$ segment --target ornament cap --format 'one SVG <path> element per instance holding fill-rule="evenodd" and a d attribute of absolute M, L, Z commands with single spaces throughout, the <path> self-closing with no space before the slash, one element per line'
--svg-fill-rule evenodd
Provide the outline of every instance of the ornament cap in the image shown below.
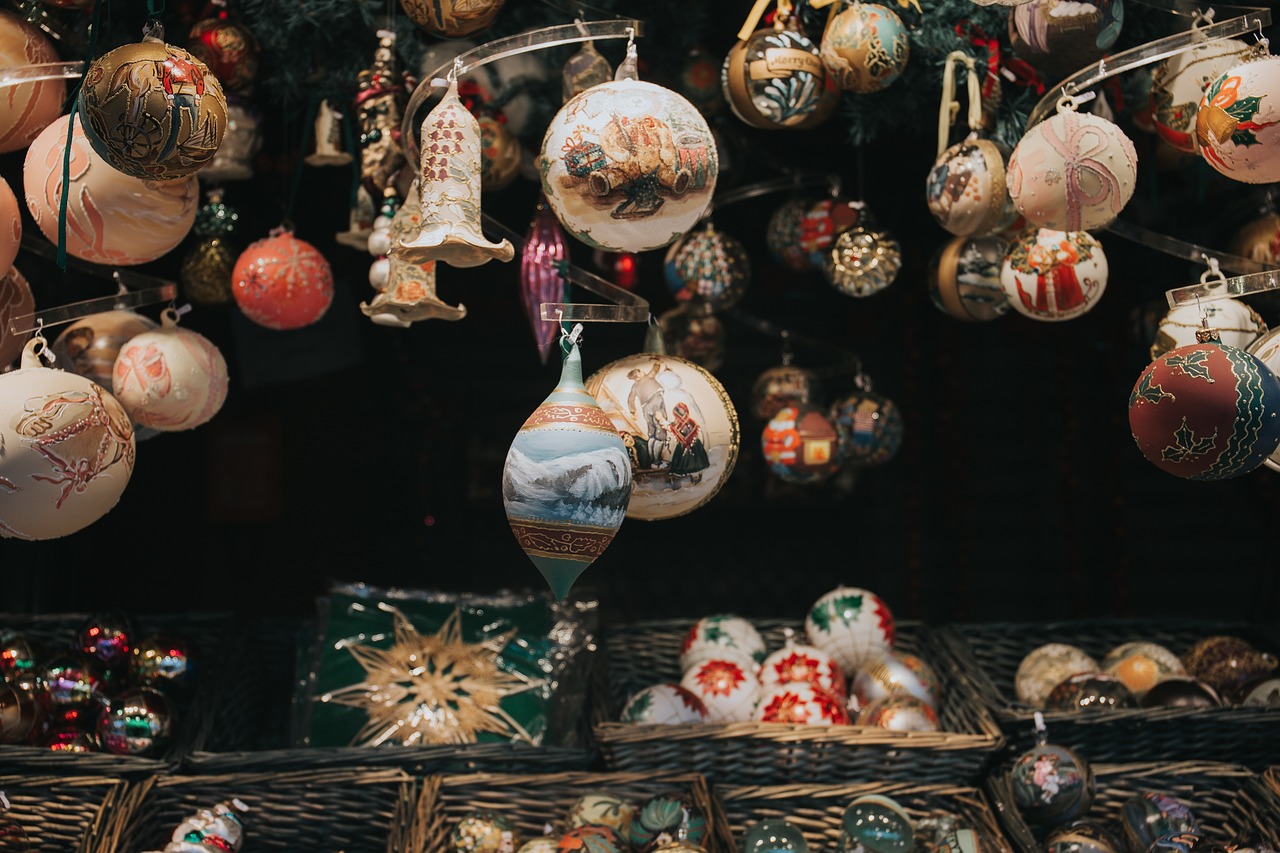
<path fill-rule="evenodd" d="M 44 367 L 43 359 L 47 359 L 51 365 L 56 358 L 43 335 L 38 332 L 26 343 L 23 349 L 20 365 L 21 369 Z"/>
<path fill-rule="evenodd" d="M 655 322 L 651 322 L 646 330 L 643 348 L 643 352 L 661 355 L 668 355 L 663 334 L 660 326 Z"/>
<path fill-rule="evenodd" d="M 1196 339 L 1198 343 L 1216 342 L 1220 342 L 1220 336 L 1218 328 L 1205 327 L 1196 331 Z"/>

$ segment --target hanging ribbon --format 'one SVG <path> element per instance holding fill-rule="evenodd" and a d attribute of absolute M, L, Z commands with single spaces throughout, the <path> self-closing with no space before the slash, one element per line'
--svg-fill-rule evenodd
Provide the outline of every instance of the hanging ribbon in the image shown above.
<path fill-rule="evenodd" d="M 59 200 L 57 266 L 63 272 L 67 272 L 66 229 L 67 209 L 70 190 L 70 163 L 75 124 L 78 110 L 79 95 L 84 79 L 83 74 L 72 89 L 69 99 L 70 105 L 67 138 L 63 154 L 61 191 Z M 96 0 L 92 12 L 89 46 L 84 65 L 87 70 L 96 56 L 98 35 L 101 24 L 103 11 L 109 0 Z"/>
<path fill-rule="evenodd" d="M 968 40 L 973 47 L 986 50 L 987 73 L 982 81 L 981 93 L 985 101 L 995 97 L 995 88 L 999 81 L 1001 53 L 999 41 L 989 36 L 982 30 L 966 19 L 956 23 L 955 31 L 957 35 Z"/>
<path fill-rule="evenodd" d="M 958 63 L 967 68 L 967 94 L 968 102 L 967 123 L 970 131 L 978 131 L 981 126 L 981 91 L 974 59 L 962 51 L 952 51 L 946 58 L 943 71 L 942 96 L 940 105 L 938 131 L 938 156 L 942 154 L 948 146 L 950 128 L 959 110 L 959 105 L 955 100 L 955 69 Z"/>
<path fill-rule="evenodd" d="M 746 41 L 758 28 L 765 11 L 774 0 L 756 0 L 738 34 L 739 41 Z M 777 15 L 782 16 L 784 19 L 790 17 L 792 10 L 791 0 L 777 0 Z M 817 8 L 816 4 L 819 0 L 810 4 Z M 832 3 L 835 0 L 827 0 Z"/>

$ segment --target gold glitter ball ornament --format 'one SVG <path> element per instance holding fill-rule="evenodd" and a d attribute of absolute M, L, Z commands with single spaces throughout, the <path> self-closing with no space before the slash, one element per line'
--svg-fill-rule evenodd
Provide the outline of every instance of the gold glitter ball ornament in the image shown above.
<path fill-rule="evenodd" d="M 231 247 L 224 238 L 207 237 L 194 246 L 184 259 L 179 272 L 179 282 L 186 297 L 194 303 L 204 305 L 221 305 L 229 303 L 233 298 L 231 282 L 233 269 L 241 251 L 238 247 Z"/>
<path fill-rule="evenodd" d="M 865 297 L 878 292 L 892 284 L 902 266 L 902 252 L 899 243 L 885 232 L 856 226 L 845 231 L 836 237 L 825 261 L 824 274 L 829 283 L 846 296 Z"/>

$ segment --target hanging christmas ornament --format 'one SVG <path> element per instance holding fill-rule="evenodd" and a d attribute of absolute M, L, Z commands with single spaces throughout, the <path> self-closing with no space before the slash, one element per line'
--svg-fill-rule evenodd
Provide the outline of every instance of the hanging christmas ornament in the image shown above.
<path fill-rule="evenodd" d="M 45 660 L 37 671 L 37 678 L 44 691 L 43 699 L 47 704 L 52 714 L 61 722 L 76 723 L 86 719 L 90 721 L 104 708 L 107 702 L 106 687 L 101 666 L 94 660 L 80 653 L 64 653 Z"/>
<path fill-rule="evenodd" d="M 1094 799 L 1095 781 L 1092 770 L 1085 759 L 1067 747 L 1046 743 L 1043 731 L 1039 737 L 1039 744 L 1023 753 L 1013 762 L 1009 778 L 1016 805 L 1023 818 L 1033 825 L 1044 828 L 1052 828 L 1077 818 L 1088 811 Z"/>
<path fill-rule="evenodd" d="M 1070 320 L 1087 312 L 1096 304 L 1106 287 L 1109 266 L 1101 245 L 1086 231 L 1063 232 L 1046 228 L 1030 228 L 1015 240 L 1002 266 L 1001 282 L 1009 304 L 1022 315 L 1038 320 L 1051 321 Z"/>
<path fill-rule="evenodd" d="M 256 39 L 248 27 L 232 18 L 227 7 L 227 0 L 213 0 L 211 6 L 216 10 L 212 17 L 207 17 L 195 24 L 190 31 L 186 45 L 190 55 L 202 62 L 221 84 L 227 93 L 244 93 L 250 90 L 258 72 L 260 49 Z"/>
<path fill-rule="evenodd" d="M 807 406 L 783 406 L 765 426 L 762 435 L 762 452 L 771 472 L 784 481 L 799 484 L 811 484 L 826 480 L 839 469 L 838 434 L 833 424 L 818 408 Z"/>
<path fill-rule="evenodd" d="M 401 5 L 406 15 L 416 24 L 433 34 L 449 38 L 458 38 L 477 33 L 488 28 L 504 5 L 504 0 L 401 0 Z"/>
<path fill-rule="evenodd" d="M 1232 254 L 1250 259 L 1269 267 L 1274 267 L 1280 259 L 1280 214 L 1269 210 L 1245 226 L 1234 236 L 1229 249 Z"/>
<path fill-rule="evenodd" d="M 1196 154 L 1195 127 L 1197 109 L 1207 87 L 1229 69 L 1252 56 L 1252 50 L 1246 43 L 1233 39 L 1218 39 L 1203 43 L 1188 51 L 1175 54 L 1155 66 L 1151 74 L 1150 101 L 1154 130 L 1163 140 L 1184 153 Z"/>
<path fill-rule="evenodd" d="M 732 614 L 714 614 L 700 619 L 688 630 L 683 641 L 679 661 L 680 670 L 684 672 L 708 660 L 714 659 L 736 661 L 745 670 L 754 673 L 765 656 L 766 646 L 764 640 L 756 628 L 748 619 Z"/>
<path fill-rule="evenodd" d="M 238 798 L 215 804 L 212 808 L 203 808 L 179 824 L 170 835 L 171 843 L 165 847 L 163 853 L 204 853 L 208 851 L 218 851 L 222 853 L 239 853 L 243 846 L 245 834 L 243 816 L 250 808 Z"/>
<path fill-rule="evenodd" d="M 167 181 L 133 178 L 110 167 L 89 144 L 78 116 L 70 142 L 69 193 L 66 210 L 66 253 L 81 260 L 115 266 L 135 265 L 152 261 L 169 252 L 182 241 L 194 221 L 199 203 L 198 181 L 194 176 Z M 26 155 L 23 174 L 27 208 L 41 231 L 55 246 L 58 242 L 64 161 L 70 117 L 66 115 L 50 124 L 31 144 Z"/>
<path fill-rule="evenodd" d="M 1269 675 L 1276 670 L 1278 663 L 1276 655 L 1260 651 L 1241 637 L 1217 635 L 1198 640 L 1184 654 L 1182 660 L 1189 675 L 1206 683 L 1220 692 L 1230 695 L 1241 685 L 1257 678 Z"/>
<path fill-rule="evenodd" d="M 207 203 L 198 211 L 192 231 L 202 239 L 186 254 L 179 271 L 179 283 L 186 298 L 199 305 L 225 305 L 233 299 L 231 283 L 234 266 L 241 252 L 240 248 L 231 243 L 228 239 L 237 227 L 240 214 L 222 201 L 222 191 L 216 188 L 207 194 Z"/>
<path fill-rule="evenodd" d="M 521 302 L 532 328 L 541 361 L 544 365 L 560 333 L 560 325 L 553 320 L 542 320 L 541 305 L 545 303 L 560 303 L 565 301 L 567 288 L 563 273 L 569 260 L 565 234 L 546 202 L 545 197 L 540 197 L 522 248 L 520 276 L 520 294 Z"/>
<path fill-rule="evenodd" d="M 1124 853 L 1125 848 L 1109 830 L 1101 824 L 1085 819 L 1080 819 L 1055 829 L 1046 836 L 1044 843 L 1045 853 Z"/>
<path fill-rule="evenodd" d="M 238 307 L 251 321 L 268 328 L 279 330 L 297 329 L 317 322 L 327 311 L 333 299 L 333 279 L 330 265 L 321 253 L 310 244 L 295 237 L 290 229 L 279 227 L 271 231 L 269 237 L 257 241 L 247 247 L 237 260 L 232 275 L 232 290 Z"/>
<path fill-rule="evenodd" d="M 787 269 L 798 272 L 803 272 L 815 269 L 806 251 L 801 247 L 800 242 L 804 218 L 814 203 L 811 199 L 795 198 L 786 202 L 773 213 L 766 228 L 766 244 L 771 256 L 775 262 Z"/>
<path fill-rule="evenodd" d="M 80 754 L 98 752 L 102 750 L 100 741 L 95 733 L 84 730 L 74 723 L 59 723 L 52 726 L 47 734 L 40 739 L 53 752 Z"/>
<path fill-rule="evenodd" d="M 837 235 L 847 230 L 859 227 L 870 229 L 875 228 L 875 220 L 863 202 L 845 199 L 836 191 L 830 197 L 815 203 L 801 220 L 800 229 L 799 248 L 808 255 L 811 268 L 822 269 L 829 262 L 830 250 Z"/>
<path fill-rule="evenodd" d="M 503 118 L 483 109 L 476 119 L 479 130 L 481 154 L 481 180 L 482 190 L 488 192 L 500 190 L 510 185 L 519 173 L 522 156 L 522 149 L 518 139 L 507 127 Z"/>
<path fill-rule="evenodd" d="M 763 421 L 770 421 L 784 406 L 806 407 L 819 406 L 822 396 L 821 384 L 816 375 L 810 371 L 790 364 L 790 353 L 784 353 L 783 364 L 766 370 L 759 375 L 753 384 L 751 395 L 752 415 Z"/>
<path fill-rule="evenodd" d="M 326 99 L 321 101 L 318 108 L 314 125 L 313 150 L 303 159 L 307 165 L 320 167 L 349 165 L 353 159 L 352 155 L 344 149 L 343 130 L 344 115 L 334 107 L 331 101 Z"/>
<path fill-rule="evenodd" d="M 43 645 L 28 635 L 9 629 L 0 630 L 0 681 L 12 681 L 20 677 L 35 674 L 37 661 L 44 658 Z"/>
<path fill-rule="evenodd" d="M 523 843 L 520 831 L 514 822 L 507 816 L 491 810 L 485 809 L 472 812 L 458 821 L 449 837 L 449 850 L 453 853 L 501 853 L 519 848 Z"/>
<path fill-rule="evenodd" d="M 1007 313 L 1009 304 L 1000 280 L 1001 267 L 1009 249 L 1009 243 L 1001 235 L 975 238 L 957 237 L 945 244 L 932 261 L 929 270 L 928 284 L 931 300 L 938 309 L 956 319 L 972 322 L 985 322 L 999 318 Z"/>
<path fill-rule="evenodd" d="M 966 237 L 990 235 L 1007 227 L 1017 216 L 1006 186 L 1005 155 L 994 141 L 972 137 L 949 148 L 941 154 L 926 179 L 926 202 L 936 221 L 951 234 Z"/>
<path fill-rule="evenodd" d="M 1280 57 L 1267 55 L 1233 66 L 1209 85 L 1200 101 L 1196 117 L 1196 140 L 1200 154 L 1209 165 L 1225 176 L 1244 183 L 1261 184 L 1280 181 L 1280 109 L 1275 103 L 1280 87 Z"/>
<path fill-rule="evenodd" d="M 0 425 L 0 444 L 6 451 L 0 458 L 0 537 L 51 539 L 77 532 L 99 518 L 116 505 L 132 473 L 136 451 L 132 425 L 122 406 L 100 386 L 74 374 L 41 366 L 39 358 L 47 343 L 38 335 L 24 348 L 21 369 L 0 376 L 0 399 L 11 417 Z"/>
<path fill-rule="evenodd" d="M 385 291 L 389 280 L 390 263 L 388 257 L 391 246 L 390 232 L 392 221 L 399 204 L 397 193 L 394 187 L 388 187 L 385 191 L 381 209 L 373 224 L 366 249 L 375 259 L 369 270 L 368 279 L 371 286 L 380 293 Z"/>
<path fill-rule="evenodd" d="M 174 711 L 165 695 L 153 688 L 144 687 L 130 690 L 110 700 L 105 711 L 97 723 L 97 734 L 104 748 L 113 754 L 148 757 L 161 755 L 168 749 L 176 729 Z"/>
<path fill-rule="evenodd" d="M 723 110 L 725 103 L 721 81 L 721 63 L 710 53 L 700 46 L 695 46 L 686 56 L 680 68 L 678 84 L 680 93 L 689 100 L 704 117 L 714 117 Z M 722 172 L 728 172 L 727 165 L 722 157 Z"/>
<path fill-rule="evenodd" d="M 42 689 L 37 679 L 30 674 L 20 674 L 6 680 L 0 680 L 0 744 L 21 744 L 29 742 L 40 729 L 47 716 L 47 710 L 41 700 Z M 8 850 L 4 845 L 5 837 L 0 830 L 0 850 Z"/>
<path fill-rule="evenodd" d="M 858 226 L 839 232 L 832 244 L 822 266 L 824 276 L 828 282 L 844 295 L 860 298 L 875 294 L 892 284 L 902 266 L 902 253 L 900 244 L 887 232 Z"/>
<path fill-rule="evenodd" d="M 738 34 L 738 41 L 725 58 L 721 71 L 722 93 L 735 115 L 750 126 L 765 129 L 807 130 L 823 124 L 831 117 L 839 101 L 839 89 L 824 67 L 818 48 L 806 35 L 798 15 L 793 15 L 791 0 L 780 0 L 772 26 L 754 30 L 765 7 L 758 4 Z"/>
<path fill-rule="evenodd" d="M 1127 847 L 1132 851 L 1148 851 L 1156 840 L 1164 836 L 1183 833 L 1200 834 L 1200 827 L 1191 809 L 1171 795 L 1157 791 L 1145 791 L 1131 797 L 1122 804 L 1120 817 Z"/>
<path fill-rule="evenodd" d="M 858 389 L 831 405 L 829 416 L 839 435 L 839 452 L 843 464 L 871 467 L 890 461 L 897 455 L 902 443 L 903 429 L 902 417 L 893 401 L 873 392 L 870 379 L 863 374 L 858 377 Z"/>
<path fill-rule="evenodd" d="M 1267 331 L 1267 324 L 1251 306 L 1234 299 L 1221 299 L 1198 305 L 1185 305 L 1169 310 L 1159 324 L 1155 338 L 1150 348 L 1150 358 L 1154 360 L 1173 349 L 1197 343 L 1197 332 L 1203 329 L 1205 321 L 1218 332 L 1219 340 L 1225 345 L 1239 349 L 1247 349 Z"/>
<path fill-rule="evenodd" d="M 478 123 L 459 98 L 456 75 L 451 72 L 449 87 L 444 97 L 426 117 L 421 126 L 421 165 L 418 181 L 421 210 L 421 229 L 412 239 L 402 238 L 393 251 L 409 262 L 441 261 L 456 267 L 474 267 L 495 259 L 505 262 L 514 258 L 514 248 L 508 239 L 495 244 L 483 236 L 480 223 L 481 144 Z"/>
<path fill-rule="evenodd" d="M 115 361 L 124 344 L 137 335 L 157 328 L 155 321 L 131 311 L 120 310 L 83 316 L 69 324 L 53 343 L 51 349 L 60 368 L 69 371 L 105 388 L 111 387 Z"/>
<path fill-rule="evenodd" d="M 408 162 L 401 138 L 402 117 L 410 81 L 406 75 L 397 72 L 395 51 L 396 37 L 391 30 L 378 30 L 379 39 L 370 69 L 361 70 L 357 76 L 357 90 L 353 103 L 360 132 L 361 183 L 370 198 L 369 222 L 374 217 L 373 199 L 380 199 L 387 186 L 391 185 Z"/>
<path fill-rule="evenodd" d="M 707 723 L 745 722 L 751 720 L 759 689 L 759 685 L 750 668 L 735 660 L 710 659 L 690 667 L 684 674 L 680 685 L 699 698 L 707 709 Z"/>
<path fill-rule="evenodd" d="M 663 683 L 645 688 L 629 698 L 619 717 L 620 722 L 638 724 L 677 724 L 706 722 L 707 710 L 701 699 L 679 684 Z"/>
<path fill-rule="evenodd" d="M 566 351 L 560 381 L 545 401 L 531 414 L 513 440 L 504 465 L 502 488 L 505 512 L 518 543 L 546 579 L 557 598 L 563 599 L 578 576 L 605 551 L 625 517 L 631 490 L 631 466 L 624 445 L 613 424 L 582 385 L 581 360 L 576 341 L 580 326 L 561 340 Z"/>
<path fill-rule="evenodd" d="M 596 248 L 592 254 L 592 259 L 597 268 L 609 276 L 610 281 L 617 286 L 627 290 L 633 290 L 639 279 L 639 255 L 627 252 L 621 253 L 607 252 Z"/>
<path fill-rule="evenodd" d="M 362 181 L 355 189 L 348 216 L 348 230 L 335 235 L 335 242 L 362 252 L 367 250 L 367 244 L 376 212 L 371 196 Z"/>
<path fill-rule="evenodd" d="M 544 192 L 555 214 L 571 235 L 593 247 L 613 251 L 639 252 L 667 246 L 689 230 L 705 214 L 715 188 L 718 165 L 716 146 L 707 123 L 690 103 L 675 92 L 635 78 L 635 49 L 632 43 L 614 81 L 585 90 L 563 106 L 552 121 L 542 143 L 539 165 Z"/>
<path fill-rule="evenodd" d="M 227 365 L 220 351 L 204 336 L 190 330 L 179 328 L 177 312 L 171 309 L 164 311 L 162 328 L 137 335 L 121 347 L 113 372 L 113 392 L 135 424 L 163 431 L 179 431 L 191 429 L 206 423 L 219 411 L 226 398 L 228 381 Z"/>
<path fill-rule="evenodd" d="M 828 73 L 842 90 L 865 94 L 881 91 L 898 78 L 908 63 L 910 45 L 907 29 L 897 14 L 888 7 L 873 3 L 862 3 L 855 0 L 830 17 L 824 30 L 820 50 L 821 59 Z"/>
<path fill-rule="evenodd" d="M 1094 115 L 1076 112 L 1076 99 L 1065 97 L 1059 101 L 1057 114 L 1031 128 L 1014 149 L 1008 163 L 1008 189 L 1014 205 L 1030 224 L 1057 230 L 1078 231 L 1102 228 L 1114 220 L 1131 198 L 1136 184 L 1137 158 L 1132 142 L 1114 123 Z"/>
<path fill-rule="evenodd" d="M 1124 0 L 1096 0 L 1087 4 L 1077 3 L 1072 0 L 1030 0 L 1010 10 L 1008 31 L 1011 46 L 1016 54 L 1046 75 L 1048 84 L 1052 84 L 1102 58 L 1118 39 L 1124 19 Z"/>
<path fill-rule="evenodd" d="M 227 103 L 220 83 L 203 62 L 182 49 L 163 42 L 163 29 L 156 24 L 140 43 L 123 45 L 94 60 L 86 72 L 78 103 L 87 139 L 97 154 L 115 169 L 133 177 L 153 181 L 188 177 L 210 161 L 220 146 L 227 126 Z"/>
<path fill-rule="evenodd" d="M 847 851 L 864 850 L 870 853 L 909 853 L 915 848 L 913 824 L 905 810 L 896 800 L 881 795 L 872 794 L 857 796 L 846 808 L 842 817 L 841 848 Z"/>
<path fill-rule="evenodd" d="M 885 602 L 872 592 L 861 588 L 840 586 L 819 598 L 811 607 L 806 618 L 805 627 L 810 643 L 831 655 L 839 665 L 842 673 L 857 673 L 869 661 L 883 656 L 893 648 L 895 633 L 894 619 Z"/>
<path fill-rule="evenodd" d="M 0 278 L 0 373 L 2 373 L 17 360 L 30 336 L 30 332 L 16 333 L 11 332 L 11 323 L 17 318 L 33 314 L 35 310 L 34 298 L 30 286 L 20 271 L 15 267 L 10 267 L 9 271 Z"/>
<path fill-rule="evenodd" d="M 631 464 L 632 488 L 627 517 L 648 520 L 673 518 L 696 510 L 712 500 L 727 481 L 736 463 L 740 442 L 738 418 L 732 400 L 717 378 L 693 362 L 666 354 L 657 329 L 653 326 L 645 352 L 615 361 L 597 371 L 586 381 L 586 388 L 612 422 L 622 440 Z"/>
<path fill-rule="evenodd" d="M 27 146 L 52 122 L 60 116 L 66 96 L 65 80 L 60 78 L 6 86 L 0 99 L 0 153 L 18 151 Z M 0 67 L 11 69 L 59 62 L 60 58 L 53 44 L 38 27 L 9 10 L 0 10 Z"/>
<path fill-rule="evenodd" d="M 592 41 L 586 41 L 578 51 L 565 64 L 562 77 L 562 101 L 567 102 L 580 93 L 594 86 L 609 82 L 613 79 L 613 70 L 608 61 L 597 51 Z"/>
<path fill-rule="evenodd" d="M 754 722 L 791 724 L 796 725 L 848 725 L 851 721 L 842 698 L 810 682 L 795 682 L 762 689 L 757 700 L 753 717 Z"/>
<path fill-rule="evenodd" d="M 725 355 L 726 331 L 723 323 L 707 304 L 686 303 L 669 310 L 657 318 L 667 350 L 710 371 L 718 370 L 723 363 Z"/>
<path fill-rule="evenodd" d="M 262 125 L 263 117 L 257 107 L 246 97 L 233 94 L 227 97 L 227 127 L 221 144 L 211 160 L 201 169 L 199 176 L 202 180 L 214 182 L 245 180 L 254 176 L 253 161 L 263 145 Z"/>
<path fill-rule="evenodd" d="M 1101 672 L 1119 678 L 1139 700 L 1145 693 L 1161 681 L 1171 677 L 1185 676 L 1185 668 L 1176 655 L 1165 647 L 1151 642 L 1138 641 L 1121 644 L 1110 651 L 1101 662 Z"/>
<path fill-rule="evenodd" d="M 1041 709 L 1047 696 L 1057 684 L 1072 675 L 1083 672 L 1098 672 L 1099 666 L 1095 659 L 1076 646 L 1062 643 L 1047 643 L 1033 650 L 1021 660 L 1015 674 L 1015 691 L 1019 701 Z"/>
<path fill-rule="evenodd" d="M 709 218 L 699 227 L 673 243 L 667 252 L 664 264 L 665 275 L 668 287 L 678 302 L 704 302 L 714 310 L 722 310 L 736 305 L 744 294 L 751 277 L 750 258 L 745 248 L 737 239 L 715 228 Z"/>
<path fill-rule="evenodd" d="M 0 176 L 0 276 L 6 275 L 11 268 L 20 246 L 22 233 L 21 213 L 17 199 L 7 181 Z"/>

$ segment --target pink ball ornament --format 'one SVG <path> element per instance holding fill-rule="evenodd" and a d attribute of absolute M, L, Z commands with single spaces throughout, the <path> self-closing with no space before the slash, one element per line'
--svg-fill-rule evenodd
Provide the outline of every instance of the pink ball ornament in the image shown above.
<path fill-rule="evenodd" d="M 737 661 L 712 659 L 695 666 L 684 674 L 680 685 L 699 698 L 707 709 L 707 722 L 714 723 L 744 722 L 751 719 L 760 685 L 752 672 Z"/>
<path fill-rule="evenodd" d="M 21 213 L 17 199 L 7 181 L 0 177 L 0 276 L 6 274 L 11 268 L 20 246 L 22 233 Z"/>
<path fill-rule="evenodd" d="M 0 153 L 17 151 L 25 147 L 60 115 L 66 95 L 65 79 L 23 83 L 5 88 L 0 99 Z M 60 60 L 54 45 L 38 27 L 22 19 L 19 15 L 7 10 L 0 10 L 0 68 L 21 68 L 31 65 L 54 63 Z"/>
<path fill-rule="evenodd" d="M 844 673 L 856 673 L 868 662 L 892 651 L 895 634 L 894 619 L 889 609 L 876 594 L 861 588 L 841 586 L 825 594 L 812 605 L 806 618 L 806 631 L 811 644 L 831 655 Z"/>
<path fill-rule="evenodd" d="M 1280 182 L 1280 95 L 1280 56 L 1265 56 L 1232 67 L 1209 85 L 1200 101 L 1196 116 L 1196 141 L 1202 158 L 1219 173 L 1238 181 L 1254 184 Z"/>
<path fill-rule="evenodd" d="M 1263 362 L 1246 352 L 1212 339 L 1178 348 L 1157 358 L 1142 372 L 1129 398 L 1129 420 L 1131 431 L 1144 457 L 1170 474 L 1194 480 L 1221 480 L 1240 476 L 1260 466 L 1280 445 L 1280 381 Z"/>
<path fill-rule="evenodd" d="M 220 351 L 205 337 L 195 332 L 177 327 L 177 312 L 165 311 L 162 328 L 135 336 L 120 349 L 113 371 L 113 392 L 136 424 L 162 431 L 180 431 L 194 428 L 208 422 L 219 410 L 226 399 L 228 380 L 227 365 Z"/>
<path fill-rule="evenodd" d="M 327 311 L 333 299 L 333 280 L 330 265 L 321 253 L 310 244 L 297 238 L 289 230 L 277 229 L 269 237 L 252 243 L 238 258 L 232 273 L 232 291 L 237 304 L 249 320 L 271 329 L 284 330 L 301 328 L 317 322 Z"/>
<path fill-rule="evenodd" d="M 1032 319 L 1046 321 L 1066 321 L 1082 315 L 1093 307 L 1105 290 L 1108 274 L 1108 263 L 1100 243 L 1086 231 L 1063 232 L 1045 228 L 1032 228 L 1022 233 L 1012 244 L 1001 268 L 1001 283 L 1009 304 L 1019 313 Z"/>
<path fill-rule="evenodd" d="M 758 722 L 809 725 L 848 725 L 851 721 L 842 697 L 808 682 L 795 682 L 766 688 L 759 697 L 753 719 Z"/>

